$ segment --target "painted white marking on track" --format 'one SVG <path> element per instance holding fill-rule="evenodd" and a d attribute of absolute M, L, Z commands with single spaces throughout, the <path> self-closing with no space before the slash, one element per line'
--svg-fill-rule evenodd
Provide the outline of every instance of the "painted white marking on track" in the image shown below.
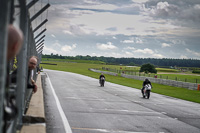
<path fill-rule="evenodd" d="M 56 104 L 60 114 L 64 127 L 66 133 L 72 133 L 72 131 L 68 121 L 61 106 L 60 102 L 58 98 L 52 85 L 49 77 L 47 73 L 45 74 L 47 74 L 47 78 L 49 82 L 52 92 L 56 102 Z"/>

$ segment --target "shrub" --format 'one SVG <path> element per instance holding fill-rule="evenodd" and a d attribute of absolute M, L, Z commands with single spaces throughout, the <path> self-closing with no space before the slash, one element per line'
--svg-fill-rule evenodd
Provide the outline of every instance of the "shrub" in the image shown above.
<path fill-rule="evenodd" d="M 143 64 L 140 69 L 140 72 L 145 72 L 146 74 L 149 73 L 157 73 L 157 69 L 156 71 L 155 66 L 149 63 L 147 64 Z"/>
<path fill-rule="evenodd" d="M 192 73 L 196 73 L 200 74 L 200 70 L 193 70 Z"/>

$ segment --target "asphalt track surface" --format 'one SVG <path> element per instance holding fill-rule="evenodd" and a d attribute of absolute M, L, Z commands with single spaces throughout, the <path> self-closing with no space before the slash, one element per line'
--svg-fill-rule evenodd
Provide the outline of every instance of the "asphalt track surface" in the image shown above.
<path fill-rule="evenodd" d="M 200 104 L 195 103 L 161 95 L 152 93 L 150 99 L 146 99 L 142 98 L 140 90 L 128 87 L 107 82 L 105 82 L 105 87 L 100 87 L 98 79 L 96 79 L 77 74 L 45 69 L 42 78 L 44 92 L 45 106 L 45 111 L 47 126 L 47 133 L 123 133 L 200 133 Z"/>

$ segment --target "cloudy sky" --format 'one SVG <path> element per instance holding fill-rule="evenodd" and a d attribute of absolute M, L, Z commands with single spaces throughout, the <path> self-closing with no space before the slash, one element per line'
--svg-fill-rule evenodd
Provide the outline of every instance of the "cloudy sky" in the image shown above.
<path fill-rule="evenodd" d="M 144 58 L 148 57 L 153 58 L 187 58 L 200 59 L 200 0 L 43 0 L 39 0 L 43 3 L 38 2 L 37 5 L 30 9 L 31 14 L 37 11 L 39 7 L 44 6 L 49 1 L 51 5 L 47 12 L 43 13 L 40 20 L 36 20 L 32 23 L 34 27 L 40 23 L 42 19 L 48 18 L 49 20 L 45 26 L 47 28 L 45 40 L 45 46 L 42 54 L 49 54 L 53 53 L 65 56 L 88 55 L 93 56 L 120 57 L 127 57 Z"/>

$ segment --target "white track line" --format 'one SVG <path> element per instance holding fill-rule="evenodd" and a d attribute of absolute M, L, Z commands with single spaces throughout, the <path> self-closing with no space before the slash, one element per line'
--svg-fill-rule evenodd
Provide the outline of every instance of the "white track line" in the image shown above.
<path fill-rule="evenodd" d="M 61 106 L 60 102 L 58 98 L 52 85 L 49 77 L 47 73 L 45 74 L 47 74 L 47 78 L 49 82 L 52 92 L 56 102 L 57 107 L 59 111 L 60 115 L 61 116 L 64 127 L 66 133 L 72 133 L 72 131 L 68 121 Z"/>

